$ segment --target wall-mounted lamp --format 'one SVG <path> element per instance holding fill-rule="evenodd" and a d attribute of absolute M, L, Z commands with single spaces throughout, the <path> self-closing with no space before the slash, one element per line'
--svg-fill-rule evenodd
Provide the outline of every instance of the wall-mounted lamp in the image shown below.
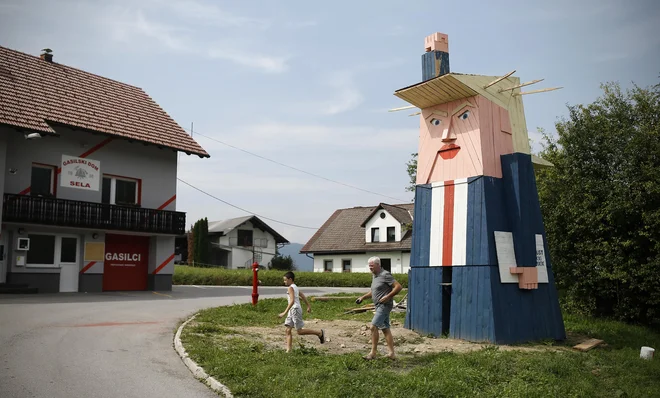
<path fill-rule="evenodd" d="M 15 168 L 9 168 L 9 173 L 13 175 L 16 174 L 18 170 Z"/>
<path fill-rule="evenodd" d="M 99 235 L 97 234 L 99 233 L 93 233 L 92 236 L 93 239 L 97 239 Z"/>
<path fill-rule="evenodd" d="M 19 235 L 23 235 L 25 233 L 25 229 L 23 228 L 18 228 L 17 232 L 18 232 Z"/>

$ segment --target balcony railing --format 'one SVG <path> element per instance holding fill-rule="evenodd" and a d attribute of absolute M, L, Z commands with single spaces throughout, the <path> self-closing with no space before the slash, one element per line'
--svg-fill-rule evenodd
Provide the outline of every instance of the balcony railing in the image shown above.
<path fill-rule="evenodd" d="M 7 222 L 20 222 L 47 225 L 114 230 L 181 235 L 185 233 L 185 213 L 179 212 L 88 202 L 53 198 L 11 194 L 4 194 L 2 221 Z"/>

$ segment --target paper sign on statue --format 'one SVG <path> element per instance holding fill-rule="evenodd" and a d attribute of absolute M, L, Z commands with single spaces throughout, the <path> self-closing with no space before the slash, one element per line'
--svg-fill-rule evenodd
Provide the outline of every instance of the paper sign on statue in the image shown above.
<path fill-rule="evenodd" d="M 545 257 L 544 244 L 543 237 L 540 233 L 535 235 L 536 243 L 536 263 L 538 270 L 538 283 L 548 283 L 548 275 Z"/>
<path fill-rule="evenodd" d="M 99 191 L 100 181 L 100 161 L 84 158 L 69 156 L 63 154 L 61 166 L 61 181 L 60 185 L 63 187 L 79 189 L 91 191 Z"/>
<path fill-rule="evenodd" d="M 501 283 L 518 283 L 518 276 L 515 274 L 511 274 L 510 267 L 517 267 L 512 234 L 512 232 L 494 231 L 498 265 Z"/>

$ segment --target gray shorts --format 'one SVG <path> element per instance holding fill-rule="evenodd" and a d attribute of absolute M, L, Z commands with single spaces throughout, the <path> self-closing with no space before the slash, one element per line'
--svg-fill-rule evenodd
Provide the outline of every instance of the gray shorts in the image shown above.
<path fill-rule="evenodd" d="M 289 311 L 284 323 L 285 326 L 292 327 L 297 330 L 303 328 L 304 324 L 302 313 L 302 309 L 297 307 L 292 307 Z"/>
<path fill-rule="evenodd" d="M 371 323 L 379 329 L 381 330 L 390 328 L 390 313 L 393 308 L 393 305 L 388 305 L 378 304 L 375 308 L 375 313 Z"/>

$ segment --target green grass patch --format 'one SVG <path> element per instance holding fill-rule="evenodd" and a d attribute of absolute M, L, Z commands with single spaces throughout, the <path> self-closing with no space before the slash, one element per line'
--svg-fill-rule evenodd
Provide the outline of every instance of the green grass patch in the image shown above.
<path fill-rule="evenodd" d="M 176 265 L 173 277 L 173 285 L 206 285 L 229 286 L 251 286 L 253 270 L 229 270 L 221 268 L 205 268 Z M 372 278 L 371 273 L 342 273 L 294 271 L 296 276 L 296 283 L 303 287 L 370 287 Z M 261 286 L 283 286 L 282 276 L 286 272 L 275 270 L 260 270 L 257 277 L 261 282 Z M 392 274 L 395 278 L 405 289 L 408 285 L 408 274 Z"/>
<path fill-rule="evenodd" d="M 283 320 L 276 316 L 286 307 L 286 299 L 259 300 L 256 308 L 248 304 L 214 308 L 201 311 L 195 320 L 202 329 L 185 328 L 182 339 L 190 356 L 209 373 L 228 386 L 236 397 L 336 397 L 359 396 L 418 397 L 644 397 L 660 397 L 660 360 L 645 361 L 638 358 L 641 344 L 660 348 L 660 334 L 646 329 L 614 322 L 565 316 L 567 332 L 604 339 L 608 345 L 585 353 L 549 346 L 543 351 L 505 351 L 493 346 L 465 354 L 446 352 L 424 355 L 400 355 L 395 363 L 384 358 L 366 362 L 360 357 L 367 351 L 342 354 L 328 354 L 318 349 L 318 342 L 294 338 L 294 351 L 288 355 L 281 349 L 268 349 L 265 343 L 251 336 L 226 333 L 227 329 L 245 326 L 273 327 L 273 333 L 279 335 L 284 343 Z M 305 319 L 333 320 L 346 319 L 368 322 L 373 317 L 371 313 L 343 315 L 344 310 L 355 306 L 351 299 L 312 303 L 312 314 L 306 314 Z M 403 321 L 403 313 L 392 313 L 393 320 Z"/>
<path fill-rule="evenodd" d="M 249 304 L 216 307 L 201 311 L 195 319 L 198 322 L 226 326 L 250 326 L 275 327 L 283 324 L 284 319 L 278 318 L 278 314 L 285 310 L 287 305 L 287 299 L 263 299 L 258 301 L 256 307 Z M 373 313 L 367 312 L 356 314 L 343 314 L 347 309 L 356 308 L 360 306 L 355 304 L 352 298 L 356 295 L 334 294 L 326 297 L 338 297 L 347 296 L 346 300 L 334 300 L 327 302 L 311 301 L 312 314 L 305 313 L 304 319 L 312 318 L 322 320 L 354 320 L 368 322 L 372 319 Z M 390 317 L 392 321 L 404 322 L 405 313 L 392 312 Z M 406 293 L 402 290 L 394 299 L 401 300 Z M 306 311 L 305 303 L 301 302 L 304 311 Z M 309 295 L 308 299 L 314 297 Z"/>

